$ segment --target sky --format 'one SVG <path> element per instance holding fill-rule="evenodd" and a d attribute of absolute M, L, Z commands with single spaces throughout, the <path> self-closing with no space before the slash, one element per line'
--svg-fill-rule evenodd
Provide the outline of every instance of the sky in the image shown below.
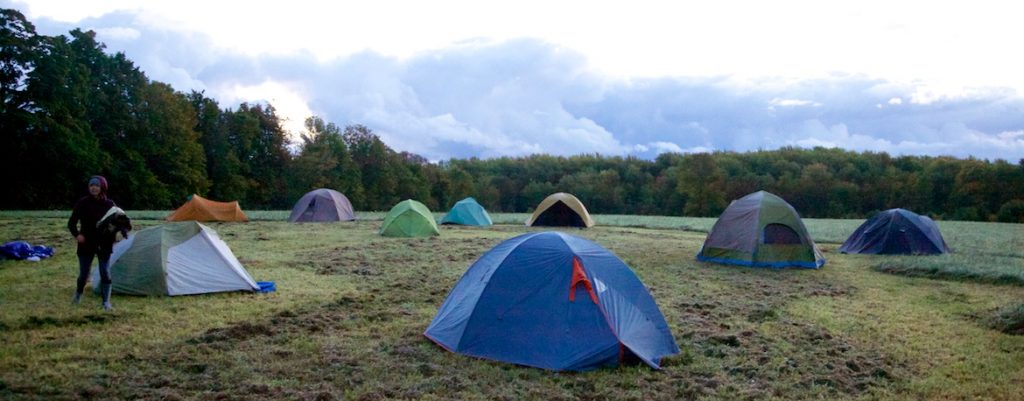
<path fill-rule="evenodd" d="M 199 90 L 229 108 L 244 102 L 270 102 L 286 120 L 285 127 L 297 138 L 307 116 L 315 115 L 339 125 L 364 124 L 393 148 L 438 160 L 453 158 L 594 153 L 652 158 L 663 152 L 745 151 L 793 146 L 821 146 L 904 155 L 946 155 L 1015 161 L 1024 158 L 1024 58 L 1019 48 L 1024 7 L 1005 1 L 743 1 L 681 2 L 636 0 L 628 2 L 562 1 L 417 1 L 327 2 L 300 0 L 272 3 L 180 0 L 164 1 L 0 0 L 0 7 L 21 10 L 43 35 L 60 35 L 74 28 L 93 29 L 110 52 L 123 52 L 152 79 L 170 84 L 179 91 Z"/>

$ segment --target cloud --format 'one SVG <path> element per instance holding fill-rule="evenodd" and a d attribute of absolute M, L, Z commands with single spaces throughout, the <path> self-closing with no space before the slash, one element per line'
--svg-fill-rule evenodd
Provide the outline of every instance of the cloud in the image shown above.
<path fill-rule="evenodd" d="M 119 11 L 69 24 L 41 18 L 33 21 L 43 35 L 64 34 L 75 26 L 95 30 L 110 52 L 123 51 L 152 79 L 167 82 L 180 91 L 199 90 L 230 108 L 244 101 L 271 101 L 294 130 L 311 113 L 340 125 L 362 123 L 375 131 L 394 149 L 418 153 L 434 161 L 454 157 L 488 157 L 542 153 L 564 155 L 592 153 L 654 157 L 663 152 L 743 151 L 791 146 L 822 146 L 905 154 L 970 156 L 1016 160 L 1024 156 L 1024 98 L 1010 88 L 980 87 L 961 92 L 933 83 L 889 81 L 862 75 L 837 74 L 810 79 L 738 77 L 734 76 L 637 78 L 610 77 L 597 71 L 583 54 L 553 43 L 532 39 L 501 40 L 473 39 L 399 58 L 366 51 L 325 59 L 306 50 L 259 54 L 221 47 L 208 35 L 148 23 L 148 18 L 129 11 Z"/>
<path fill-rule="evenodd" d="M 674 152 L 682 153 L 684 150 L 676 144 L 674 143 L 662 141 L 657 141 L 649 144 L 650 148 L 651 147 L 659 153 Z M 704 151 L 703 149 L 699 151 Z"/>
<path fill-rule="evenodd" d="M 99 37 L 115 40 L 129 41 L 138 39 L 142 34 L 136 29 L 124 27 L 111 27 L 109 28 L 99 28 L 95 30 Z"/>
<path fill-rule="evenodd" d="M 791 99 L 773 98 L 769 103 L 773 106 L 789 107 L 798 106 L 821 106 L 821 104 L 813 101 L 797 99 Z"/>

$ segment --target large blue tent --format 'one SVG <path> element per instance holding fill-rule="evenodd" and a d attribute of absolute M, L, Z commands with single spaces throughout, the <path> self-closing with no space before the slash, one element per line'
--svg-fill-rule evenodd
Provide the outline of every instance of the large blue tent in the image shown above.
<path fill-rule="evenodd" d="M 502 242 L 485 254 L 468 269 L 452 290 L 424 334 L 430 339 L 450 351 L 477 357 L 554 370 L 583 371 L 638 360 L 658 369 L 661 357 L 678 353 L 679 349 L 658 307 L 644 285 L 626 264 L 613 254 L 594 242 L 562 232 L 540 232 L 521 235 Z"/>
<path fill-rule="evenodd" d="M 492 220 L 486 210 L 472 197 L 468 197 L 456 203 L 448 213 L 440 220 L 439 224 L 453 224 L 479 226 L 489 226 L 493 224 Z"/>
<path fill-rule="evenodd" d="M 926 216 L 921 216 L 907 210 L 898 208 L 884 211 L 877 214 L 858 227 L 839 249 L 841 253 L 862 254 L 935 254 L 948 253 L 949 249 L 942 236 L 936 223 Z"/>

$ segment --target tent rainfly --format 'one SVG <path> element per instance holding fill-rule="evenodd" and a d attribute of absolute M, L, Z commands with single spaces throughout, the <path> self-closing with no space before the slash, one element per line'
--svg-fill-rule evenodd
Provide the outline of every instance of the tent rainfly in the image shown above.
<path fill-rule="evenodd" d="M 757 267 L 770 267 L 774 268 L 789 267 L 819 268 L 825 263 L 825 259 L 809 235 L 801 219 L 793 207 L 784 200 L 775 195 L 765 191 L 759 191 L 732 202 L 721 215 L 712 228 L 697 256 L 698 260 L 703 261 Z"/>
<path fill-rule="evenodd" d="M 451 224 L 481 226 L 489 226 L 493 224 L 492 220 L 485 209 L 472 197 L 468 197 L 456 203 L 448 213 L 440 220 L 440 224 Z"/>
<path fill-rule="evenodd" d="M 209 200 L 193 193 L 187 202 L 166 217 L 166 221 L 187 221 L 191 220 L 203 222 L 215 221 L 230 222 L 247 222 L 248 218 L 242 211 L 237 201 L 227 202 L 221 202 Z"/>
<path fill-rule="evenodd" d="M 321 188 L 309 192 L 302 196 L 294 205 L 288 220 L 290 222 L 327 222 L 348 221 L 355 220 L 353 208 L 348 198 L 340 192 L 331 189 Z"/>
<path fill-rule="evenodd" d="M 645 286 L 627 265 L 612 253 L 594 242 L 562 232 L 536 232 L 521 235 L 502 242 L 480 257 L 464 274 L 451 291 L 423 335 L 447 350 L 471 356 L 552 370 L 581 371 L 631 362 L 641 362 L 658 369 L 662 357 L 678 353 L 679 349 L 659 308 Z"/>
<path fill-rule="evenodd" d="M 439 230 L 430 210 L 424 205 L 417 201 L 409 199 L 398 203 L 391 209 L 385 217 L 379 235 L 393 237 L 422 237 L 436 235 L 440 235 Z"/>
<path fill-rule="evenodd" d="M 950 251 L 942 236 L 936 223 L 927 216 L 918 215 L 910 211 L 898 208 L 884 211 L 877 214 L 858 227 L 839 249 L 841 253 L 860 254 L 942 254 Z"/>
<path fill-rule="evenodd" d="M 526 222 L 526 226 L 565 226 L 586 228 L 594 226 L 595 222 L 592 218 L 583 204 L 574 195 L 562 192 L 559 192 L 548 196 L 539 204 L 531 216 Z"/>
<path fill-rule="evenodd" d="M 261 289 L 213 229 L 194 221 L 186 221 L 166 224 L 142 230 L 115 244 L 110 260 L 110 272 L 113 283 L 112 289 L 115 293 L 135 295 L 183 295 L 235 291 L 256 291 Z M 98 291 L 100 276 L 94 267 L 93 275 L 93 288 Z"/>

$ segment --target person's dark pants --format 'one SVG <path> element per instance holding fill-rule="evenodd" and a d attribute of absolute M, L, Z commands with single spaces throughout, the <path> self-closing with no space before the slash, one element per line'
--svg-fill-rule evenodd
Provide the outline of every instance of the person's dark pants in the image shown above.
<path fill-rule="evenodd" d="M 109 262 L 110 254 L 101 254 L 97 255 L 95 251 L 79 250 L 78 255 L 80 269 L 77 284 L 77 293 L 81 294 L 84 290 L 85 285 L 89 278 L 92 261 L 95 255 L 98 260 L 98 268 L 101 280 L 101 292 L 104 302 L 108 302 L 110 292 L 106 289 L 110 287 L 112 281 L 110 277 L 108 264 Z"/>

